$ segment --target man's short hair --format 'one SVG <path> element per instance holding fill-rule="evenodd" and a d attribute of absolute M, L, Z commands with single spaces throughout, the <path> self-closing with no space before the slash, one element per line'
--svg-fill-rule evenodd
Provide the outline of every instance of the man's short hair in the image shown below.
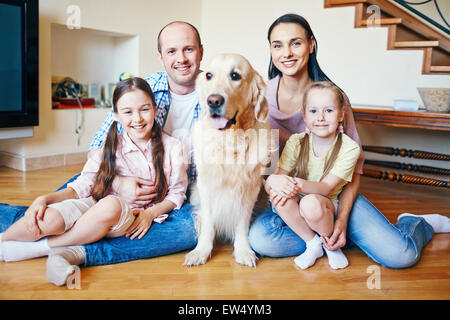
<path fill-rule="evenodd" d="M 160 38 L 161 34 L 165 28 L 173 24 L 179 23 L 188 25 L 189 26 L 193 29 L 196 35 L 198 43 L 199 49 L 202 46 L 201 41 L 200 35 L 196 27 L 189 23 L 184 21 L 173 21 L 163 27 L 160 31 L 157 38 L 157 48 L 159 53 L 161 53 L 161 49 Z"/>

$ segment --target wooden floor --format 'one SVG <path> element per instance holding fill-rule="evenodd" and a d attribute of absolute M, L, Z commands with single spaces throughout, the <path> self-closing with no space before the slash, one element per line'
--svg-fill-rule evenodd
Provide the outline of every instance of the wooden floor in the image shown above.
<path fill-rule="evenodd" d="M 223 245 L 215 248 L 211 259 L 206 265 L 199 267 L 186 267 L 182 265 L 186 252 L 162 257 L 106 266 L 81 268 L 81 289 L 72 289 L 50 285 L 45 278 L 45 258 L 13 263 L 0 262 L 0 299 L 161 299 L 166 300 L 203 299 L 270 299 L 274 300 L 313 299 L 450 299 L 450 234 L 437 234 L 424 250 L 420 262 L 412 268 L 401 270 L 390 270 L 377 265 L 358 248 L 345 250 L 350 266 L 343 270 L 334 270 L 329 267 L 325 257 L 318 260 L 314 266 L 306 270 L 301 270 L 294 265 L 293 258 L 260 259 L 255 269 L 238 265 L 233 261 L 231 245 Z M 438 188 L 399 184 L 395 182 L 381 181 L 362 177 L 361 192 L 394 223 L 401 212 L 426 213 L 441 213 L 450 216 L 450 191 Z M 28 205 L 36 196 L 54 190 L 81 170 L 81 165 L 22 173 L 13 169 L 0 168 L 0 203 L 19 205 Z M 379 270 L 380 289 L 367 287 L 374 275 L 374 270 Z"/>

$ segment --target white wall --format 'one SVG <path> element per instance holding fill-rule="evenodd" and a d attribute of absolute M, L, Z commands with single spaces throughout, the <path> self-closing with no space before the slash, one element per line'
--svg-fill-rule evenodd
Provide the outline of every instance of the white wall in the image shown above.
<path fill-rule="evenodd" d="M 101 0 L 39 0 L 39 126 L 34 128 L 34 137 L 22 139 L 0 140 L 0 152 L 26 157 L 79 152 L 87 151 L 93 136 L 105 117 L 107 109 L 84 110 L 86 123 L 85 129 L 78 147 L 75 133 L 77 110 L 51 110 L 51 75 L 59 75 L 52 72 L 52 50 L 51 24 L 65 25 L 71 14 L 66 12 L 70 5 L 76 5 L 80 8 L 81 18 L 81 28 L 127 34 L 136 36 L 136 38 L 124 38 L 113 45 L 121 51 L 126 41 L 138 41 L 135 45 L 139 50 L 133 58 L 129 54 L 123 55 L 124 60 L 137 58 L 134 69 L 138 71 L 135 75 L 144 77 L 162 69 L 156 55 L 156 41 L 157 35 L 162 26 L 173 20 L 187 20 L 198 26 L 201 22 L 201 0 L 180 1 L 176 0 L 133 0 L 123 1 Z M 106 61 L 113 59 L 118 70 L 125 67 L 113 57 L 106 57 L 106 53 L 99 57 Z M 60 64 L 56 67 L 56 73 L 64 69 L 63 61 L 59 60 Z M 115 77 L 118 71 L 113 69 L 110 74 Z M 88 41 L 93 40 L 96 36 L 88 36 Z M 66 30 L 75 34 L 77 30 Z M 81 78 L 82 71 L 76 74 Z M 96 65 L 89 67 L 96 69 Z"/>
<path fill-rule="evenodd" d="M 450 75 L 421 75 L 423 51 L 419 50 L 387 50 L 387 28 L 354 28 L 354 7 L 325 8 L 322 0 L 280 0 L 276 1 L 264 0 L 232 0 L 226 1 L 204 0 L 202 10 L 202 27 L 205 46 L 205 63 L 215 55 L 222 52 L 234 52 L 242 54 L 247 57 L 258 71 L 266 78 L 269 58 L 269 47 L 267 39 L 267 31 L 272 22 L 281 15 L 291 12 L 304 16 L 309 22 L 318 41 L 318 60 L 322 68 L 330 78 L 345 90 L 353 104 L 366 105 L 393 106 L 393 99 L 413 99 L 421 102 L 417 87 L 450 87 Z"/>
<path fill-rule="evenodd" d="M 81 26 L 85 28 L 137 35 L 139 49 L 137 67 L 141 77 L 162 69 L 156 57 L 156 37 L 161 27 L 172 20 L 187 20 L 199 28 L 205 48 L 204 64 L 216 54 L 226 52 L 240 53 L 247 57 L 256 69 L 266 78 L 269 58 L 269 46 L 267 40 L 267 29 L 276 18 L 290 11 L 305 16 L 310 23 L 318 41 L 319 49 L 318 60 L 328 76 L 344 89 L 354 105 L 368 105 L 393 106 L 393 99 L 413 99 L 421 102 L 416 87 L 450 87 L 450 75 L 421 75 L 422 50 L 387 51 L 387 28 L 354 29 L 354 7 L 324 8 L 323 0 L 188 0 L 184 1 L 174 0 L 136 0 L 122 1 L 100 0 L 40 0 L 40 82 L 40 126 L 35 128 L 34 138 L 0 141 L 0 151 L 30 156 L 86 151 L 94 133 L 104 118 L 106 110 L 86 110 L 89 121 L 79 147 L 74 134 L 76 110 L 51 110 L 51 23 L 65 24 L 68 16 L 66 9 L 72 3 L 81 8 Z M 363 143 L 403 147 L 408 141 L 417 149 L 450 153 L 449 133 L 372 126 L 362 127 L 360 133 Z"/>

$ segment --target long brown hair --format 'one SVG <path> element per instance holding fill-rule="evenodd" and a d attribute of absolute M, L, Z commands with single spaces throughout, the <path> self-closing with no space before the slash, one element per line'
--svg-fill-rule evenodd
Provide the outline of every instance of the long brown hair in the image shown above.
<path fill-rule="evenodd" d="M 104 145 L 103 157 L 93 185 L 91 189 L 91 194 L 94 199 L 99 200 L 109 194 L 114 179 L 116 175 L 116 152 L 118 143 L 117 130 L 117 122 L 114 121 L 109 130 Z M 163 171 L 164 159 L 164 146 L 162 140 L 162 129 L 158 123 L 154 121 L 151 133 L 152 156 L 155 173 L 155 179 L 154 184 L 157 189 L 157 196 L 153 200 L 154 203 L 161 201 L 166 195 L 168 187 L 167 181 Z M 132 77 L 124 80 L 118 83 L 113 94 L 113 110 L 117 114 L 117 101 L 127 92 L 135 90 L 140 90 L 146 93 L 150 98 L 152 102 L 152 106 L 156 109 L 156 104 L 154 95 L 149 85 L 144 79 L 137 77 Z"/>
<path fill-rule="evenodd" d="M 329 81 L 322 81 L 318 82 L 313 82 L 307 87 L 303 97 L 303 114 L 305 114 L 306 108 L 307 98 L 310 91 L 314 89 L 327 89 L 332 91 L 337 99 L 339 112 L 343 112 L 344 104 L 345 100 L 343 92 L 337 87 Z M 297 176 L 303 179 L 307 179 L 308 175 L 308 170 L 309 154 L 311 146 L 309 140 L 309 135 L 305 134 L 300 143 L 300 149 L 297 166 Z M 337 139 L 330 156 L 328 160 L 326 161 L 323 174 L 320 180 L 322 180 L 330 171 L 333 167 L 342 145 L 342 134 L 338 133 Z"/>

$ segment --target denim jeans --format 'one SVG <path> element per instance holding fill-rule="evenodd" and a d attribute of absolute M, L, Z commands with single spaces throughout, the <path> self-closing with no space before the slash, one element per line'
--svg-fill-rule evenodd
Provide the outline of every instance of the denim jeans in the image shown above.
<path fill-rule="evenodd" d="M 136 238 L 132 240 L 123 236 L 115 238 L 104 238 L 94 243 L 85 245 L 85 266 L 113 264 L 118 263 L 170 254 L 194 248 L 197 243 L 197 236 L 194 223 L 193 212 L 193 206 L 186 202 L 180 209 L 171 211 L 168 218 L 161 224 L 153 222 L 148 232 L 140 239 Z M 5 204 L 0 204 L 0 233 L 4 232 L 9 226 L 22 217 L 27 209 L 25 206 L 13 206 Z M 58 190 L 65 188 L 68 183 L 79 177 L 76 175 L 61 187 Z"/>
<path fill-rule="evenodd" d="M 193 206 L 186 202 L 180 209 L 171 211 L 168 218 L 161 224 L 153 222 L 149 230 L 142 239 L 135 238 L 133 241 L 123 236 L 115 238 L 104 238 L 92 244 L 84 245 L 85 251 L 85 266 L 113 264 L 118 263 L 170 254 L 194 248 L 197 242 L 197 238 L 192 213 Z M 28 207 L 21 206 L 12 206 L 5 204 L 0 204 L 0 233 L 4 232 L 9 226 L 22 217 Z"/>
<path fill-rule="evenodd" d="M 401 218 L 394 227 L 364 196 L 358 194 L 350 213 L 347 225 L 347 243 L 345 247 L 349 248 L 355 245 L 362 249 L 372 260 L 386 267 L 396 269 L 410 267 L 419 261 L 423 247 L 432 239 L 433 229 L 423 218 L 406 216 Z M 261 213 L 255 220 L 249 231 L 249 242 L 254 251 L 262 256 L 277 257 L 284 257 L 298 255 L 305 251 L 305 243 L 297 234 L 292 231 L 276 213 L 269 209 Z"/>
<path fill-rule="evenodd" d="M 133 241 L 124 236 L 113 238 L 104 238 L 94 243 L 90 244 L 84 245 L 86 255 L 85 262 L 85 266 L 112 264 L 166 255 L 194 248 L 197 243 L 197 236 L 192 215 L 193 206 L 186 202 L 180 209 L 171 211 L 168 218 L 161 224 L 153 222 L 149 230 L 142 239 L 135 238 Z"/>

